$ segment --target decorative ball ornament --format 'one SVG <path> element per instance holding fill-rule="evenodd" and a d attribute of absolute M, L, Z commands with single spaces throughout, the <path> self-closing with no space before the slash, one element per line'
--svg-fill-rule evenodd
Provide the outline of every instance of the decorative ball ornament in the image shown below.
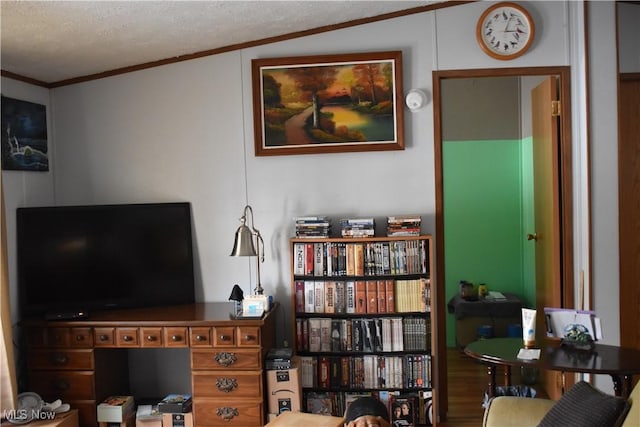
<path fill-rule="evenodd" d="M 531 16 L 525 8 L 518 4 L 510 2 L 501 2 L 491 6 L 479 17 L 476 28 L 476 37 L 479 44 L 485 53 L 496 59 L 503 60 L 511 60 L 524 54 L 532 45 L 535 34 L 535 24 Z"/>

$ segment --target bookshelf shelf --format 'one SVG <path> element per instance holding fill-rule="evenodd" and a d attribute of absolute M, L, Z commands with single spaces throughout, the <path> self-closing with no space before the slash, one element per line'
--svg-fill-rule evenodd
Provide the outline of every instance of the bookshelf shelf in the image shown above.
<path fill-rule="evenodd" d="M 317 238 L 299 237 L 290 239 L 292 304 L 295 350 L 300 359 L 304 411 L 342 416 L 347 403 L 363 394 L 374 395 L 387 404 L 391 415 L 395 403 L 409 403 L 412 408 L 414 425 L 435 425 L 439 414 L 437 386 L 442 376 L 437 360 L 444 357 L 436 339 L 434 315 L 437 309 L 433 279 L 433 248 L 431 235 L 416 236 Z"/>

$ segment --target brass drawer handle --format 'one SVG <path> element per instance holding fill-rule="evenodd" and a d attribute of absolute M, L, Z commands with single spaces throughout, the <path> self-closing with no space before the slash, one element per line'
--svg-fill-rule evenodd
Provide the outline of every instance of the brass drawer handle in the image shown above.
<path fill-rule="evenodd" d="M 124 335 L 123 337 L 123 341 L 128 342 L 134 341 L 132 337 L 128 335 Z"/>
<path fill-rule="evenodd" d="M 237 358 L 235 354 L 233 353 L 225 352 L 215 353 L 214 359 L 217 363 L 225 367 L 229 366 L 236 362 Z"/>
<path fill-rule="evenodd" d="M 246 340 L 244 341 L 255 341 L 256 339 L 256 337 L 252 335 L 245 335 L 244 339 Z"/>
<path fill-rule="evenodd" d="M 219 337 L 220 341 L 231 341 L 231 336 L 227 335 L 220 335 Z"/>
<path fill-rule="evenodd" d="M 238 384 L 236 379 L 232 378 L 218 378 L 216 381 L 216 387 L 221 391 L 227 393 L 231 392 L 234 389 L 238 387 Z"/>
<path fill-rule="evenodd" d="M 76 341 L 81 342 L 85 340 L 83 339 L 85 339 L 83 335 L 77 335 L 76 337 Z"/>
<path fill-rule="evenodd" d="M 217 408 L 216 414 L 222 418 L 226 421 L 231 421 L 234 417 L 239 415 L 237 408 L 225 407 L 219 407 L 221 408 Z"/>
<path fill-rule="evenodd" d="M 99 340 L 103 342 L 109 340 L 109 336 L 103 334 L 99 336 Z"/>
<path fill-rule="evenodd" d="M 206 337 L 201 335 L 196 335 L 195 340 L 199 342 L 201 342 L 206 341 Z"/>
<path fill-rule="evenodd" d="M 57 352 L 51 355 L 50 360 L 52 364 L 57 365 L 66 365 L 68 361 L 68 357 L 65 353 L 61 353 Z"/>
<path fill-rule="evenodd" d="M 152 335 L 148 335 L 147 337 L 147 341 L 148 341 L 152 342 L 157 341 L 157 337 Z"/>
<path fill-rule="evenodd" d="M 171 337 L 172 341 L 177 342 L 182 341 L 182 337 L 178 335 L 174 335 Z"/>

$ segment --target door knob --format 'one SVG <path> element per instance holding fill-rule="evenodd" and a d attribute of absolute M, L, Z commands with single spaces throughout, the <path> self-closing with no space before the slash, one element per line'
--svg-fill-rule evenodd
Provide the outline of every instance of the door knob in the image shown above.
<path fill-rule="evenodd" d="M 530 233 L 528 234 L 527 235 L 527 240 L 532 240 L 537 241 L 538 239 L 537 233 Z"/>

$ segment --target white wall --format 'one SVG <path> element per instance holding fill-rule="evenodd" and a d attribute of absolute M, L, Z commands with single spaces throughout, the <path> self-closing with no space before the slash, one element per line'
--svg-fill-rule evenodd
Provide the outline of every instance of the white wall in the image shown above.
<path fill-rule="evenodd" d="M 581 2 L 551 1 L 547 2 L 523 2 L 538 25 L 533 50 L 510 62 L 495 60 L 482 53 L 475 40 L 475 22 L 489 3 L 477 2 L 183 62 L 52 90 L 48 112 L 55 120 L 50 139 L 56 150 L 49 174 L 3 172 L 8 210 L 19 205 L 102 203 L 183 200 L 193 203 L 197 264 L 197 298 L 201 301 L 226 301 L 235 282 L 249 293 L 255 280 L 255 261 L 228 257 L 243 205 L 250 203 L 266 244 L 266 261 L 261 269 L 263 287 L 283 305 L 279 314 L 280 340 L 288 338 L 290 326 L 288 238 L 294 234 L 292 217 L 303 214 L 327 214 L 336 219 L 344 215 L 368 215 L 382 220 L 388 214 L 417 213 L 423 215 L 423 232 L 435 233 L 435 207 L 432 105 L 414 114 L 405 109 L 405 151 L 264 157 L 254 157 L 253 142 L 251 59 L 258 58 L 391 50 L 402 50 L 405 94 L 411 87 L 431 90 L 432 70 L 572 65 L 576 82 L 572 82 L 574 137 L 577 154 L 574 159 L 576 200 L 586 199 L 589 184 L 581 173 L 586 169 L 581 126 L 585 126 L 585 92 L 579 81 L 586 75 L 582 64 L 581 33 L 572 34 L 573 16 L 580 16 Z M 592 154 L 593 180 L 599 183 L 593 190 L 594 229 L 618 229 L 607 194 L 615 190 L 616 167 L 607 156 L 600 167 L 600 157 Z M 617 276 L 609 276 L 611 265 L 617 265 L 617 255 L 605 249 L 617 245 L 617 238 L 604 230 L 607 246 L 594 251 L 594 270 L 606 272 L 607 280 L 594 280 L 593 286 L 603 294 L 617 287 Z M 22 83 L 2 78 L 2 94 L 44 103 L 47 93 L 39 88 L 21 89 Z M 576 253 L 587 253 L 589 237 L 585 209 L 576 209 Z M 603 132 L 592 135 L 594 145 L 611 144 L 615 120 L 607 115 L 597 121 Z M 617 308 L 595 304 L 608 332 L 617 330 Z M 594 68 L 606 66 L 600 48 L 591 52 Z M 586 255 L 577 256 L 575 270 L 588 270 Z M 615 99 L 607 98 L 601 108 L 615 110 Z M 601 31 L 614 31 L 607 19 Z M 15 294 L 15 276 L 11 268 L 12 290 Z M 9 231 L 14 213 L 9 211 Z M 607 339 L 617 341 L 614 331 Z"/>

